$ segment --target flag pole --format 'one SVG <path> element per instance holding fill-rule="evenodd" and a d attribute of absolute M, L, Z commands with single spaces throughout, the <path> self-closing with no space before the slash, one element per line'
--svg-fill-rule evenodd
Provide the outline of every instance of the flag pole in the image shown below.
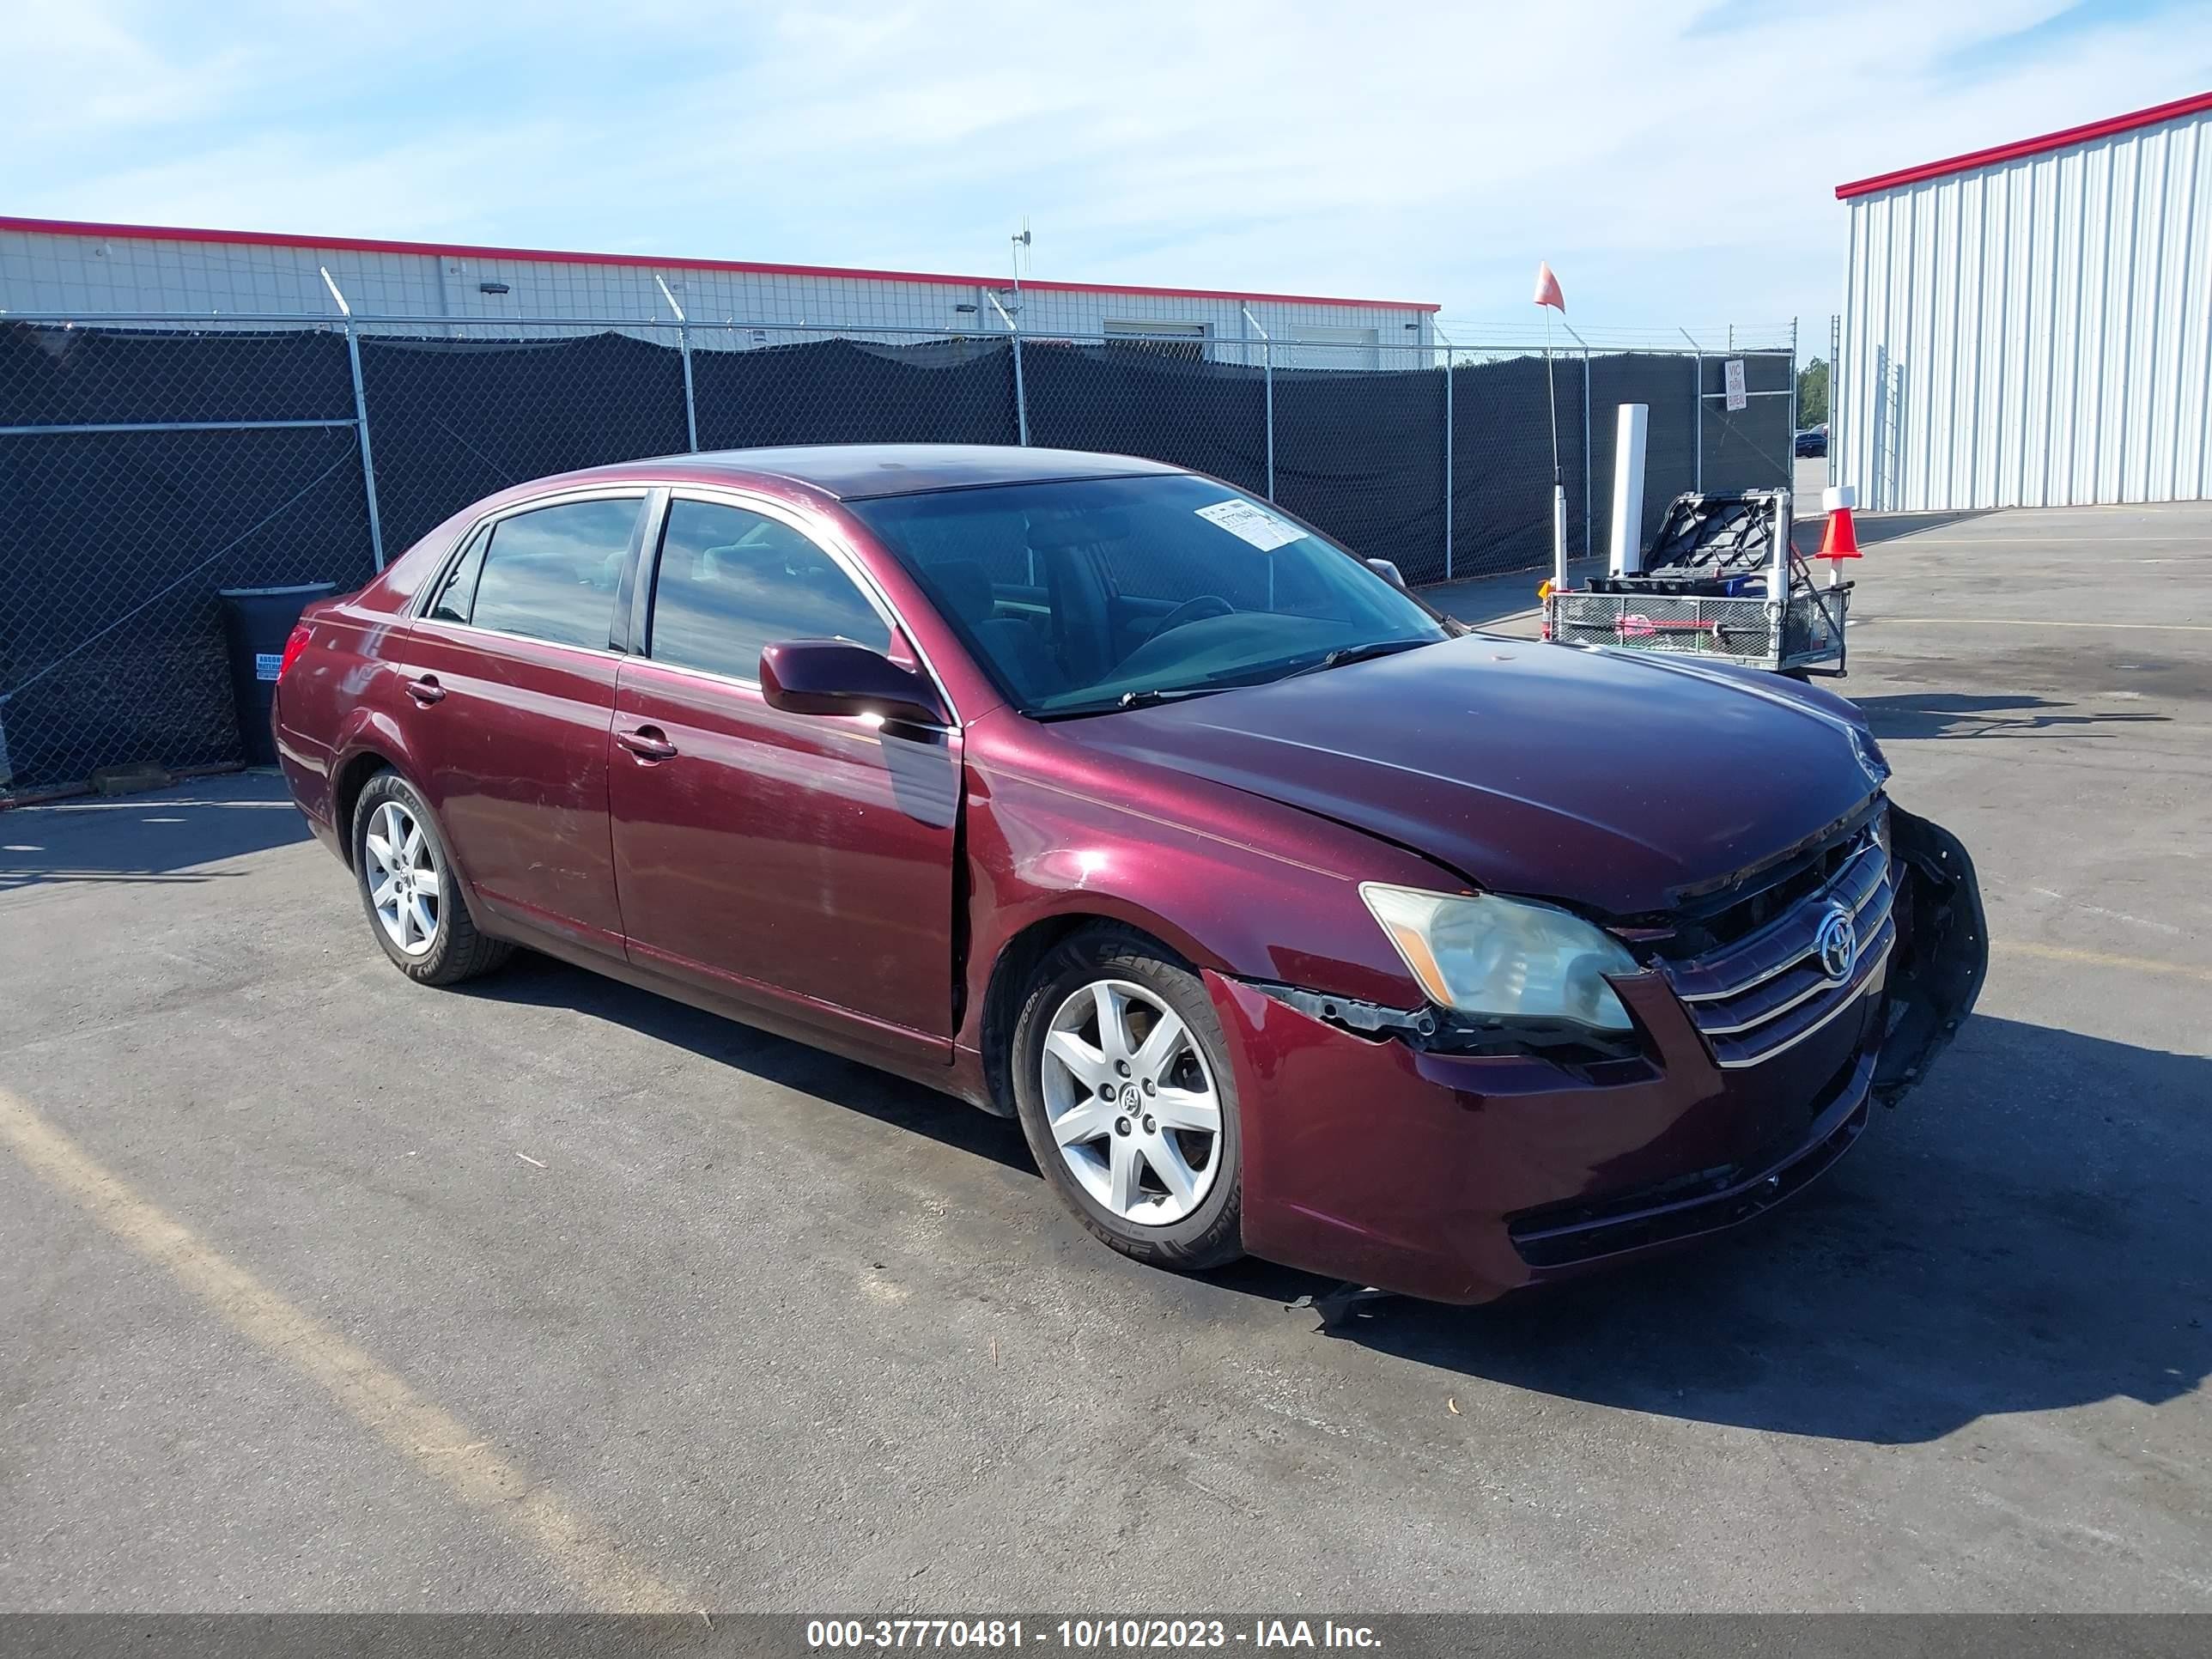
<path fill-rule="evenodd" d="M 1553 467 L 1553 591 L 1564 590 L 1566 585 L 1565 494 L 1559 447 L 1552 320 L 1547 307 L 1545 353 Z"/>

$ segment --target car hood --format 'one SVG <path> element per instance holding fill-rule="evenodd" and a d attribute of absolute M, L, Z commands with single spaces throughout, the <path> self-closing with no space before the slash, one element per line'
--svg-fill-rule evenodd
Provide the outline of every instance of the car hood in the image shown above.
<path fill-rule="evenodd" d="M 1489 890 L 1546 897 L 1623 917 L 1669 908 L 1680 897 L 1778 856 L 1850 815 L 1880 787 L 1853 740 L 1856 715 L 1839 699 L 1755 672 L 1530 641 L 1473 635 L 1379 659 L 1195 699 L 1058 725 L 1057 734 L 1097 753 L 1166 767 L 1320 814 L 1419 852 Z"/>

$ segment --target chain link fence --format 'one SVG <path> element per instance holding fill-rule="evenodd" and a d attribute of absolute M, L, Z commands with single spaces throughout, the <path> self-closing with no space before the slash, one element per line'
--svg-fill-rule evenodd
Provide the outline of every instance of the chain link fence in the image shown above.
<path fill-rule="evenodd" d="M 1206 471 L 1307 519 L 1364 556 L 1389 558 L 1416 584 L 1534 568 L 1549 562 L 1553 470 L 1566 485 L 1570 550 L 1601 549 L 1608 532 L 1614 406 L 1650 404 L 1645 535 L 1679 490 L 1788 483 L 1790 465 L 1794 344 L 1740 350 L 1753 396 L 1729 411 L 1719 352 L 1540 344 L 1461 330 L 1431 345 L 1030 334 L 1010 313 L 961 333 L 698 322 L 452 322 L 422 318 L 0 319 L 0 801 L 75 785 L 104 765 L 151 762 L 173 769 L 237 763 L 242 752 L 221 637 L 219 590 L 328 580 L 350 589 L 459 508 L 504 486 L 583 465 L 689 451 L 861 441 L 1026 444 L 1139 454 Z"/>

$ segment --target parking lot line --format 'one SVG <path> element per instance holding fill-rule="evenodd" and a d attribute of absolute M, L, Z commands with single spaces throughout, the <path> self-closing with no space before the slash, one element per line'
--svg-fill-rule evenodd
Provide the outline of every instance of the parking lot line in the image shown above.
<path fill-rule="evenodd" d="M 2172 975 L 2212 982 L 2212 968 L 2164 962 L 2124 955 L 2106 953 L 2028 941 L 1993 939 L 1991 948 L 2002 953 L 2010 953 L 2091 966 L 2107 967 L 2154 974 Z"/>
<path fill-rule="evenodd" d="M 492 1515 L 543 1554 L 595 1608 L 614 1611 L 690 1611 L 702 1604 L 631 1559 L 593 1523 L 352 1342 L 301 1310 L 137 1193 L 12 1092 L 0 1086 L 0 1138 L 27 1170 L 137 1254 L 164 1270 L 235 1330 L 321 1388 L 348 1413 L 469 1509 Z"/>

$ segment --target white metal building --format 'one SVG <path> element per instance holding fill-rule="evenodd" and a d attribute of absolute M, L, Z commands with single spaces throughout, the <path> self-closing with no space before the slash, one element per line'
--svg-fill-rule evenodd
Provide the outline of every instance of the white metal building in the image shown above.
<path fill-rule="evenodd" d="M 674 321 L 656 278 L 665 283 L 694 324 L 746 324 L 764 331 L 757 341 L 737 331 L 714 343 L 741 345 L 787 340 L 791 328 L 1005 334 L 999 307 L 1017 308 L 1011 278 L 408 242 L 0 217 L 0 311 L 33 317 L 134 313 L 325 315 L 334 309 L 319 273 L 326 266 L 357 315 L 483 324 L 506 319 Z M 1430 346 L 1436 305 L 1216 290 L 1025 280 L 1018 301 L 1024 334 L 1205 341 L 1208 355 L 1248 355 L 1263 331 L 1276 343 L 1279 365 L 1310 359 L 1334 367 L 1376 367 L 1394 346 Z"/>
<path fill-rule="evenodd" d="M 1836 192 L 1850 211 L 1850 260 L 1831 430 L 1837 482 L 1856 486 L 1861 507 L 1909 511 L 2212 498 L 2212 93 L 2078 127 L 1844 185 Z"/>

